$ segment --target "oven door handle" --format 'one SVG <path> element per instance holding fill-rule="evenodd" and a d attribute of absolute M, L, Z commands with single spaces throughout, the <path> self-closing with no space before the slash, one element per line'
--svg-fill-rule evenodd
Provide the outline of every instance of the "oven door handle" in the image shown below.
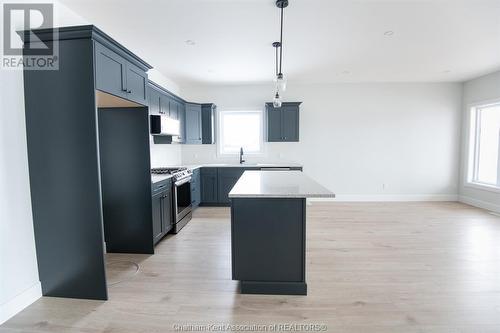
<path fill-rule="evenodd" d="M 173 184 L 176 186 L 180 186 L 191 181 L 191 177 L 187 177 L 189 178 L 185 178 L 178 181 Z"/>

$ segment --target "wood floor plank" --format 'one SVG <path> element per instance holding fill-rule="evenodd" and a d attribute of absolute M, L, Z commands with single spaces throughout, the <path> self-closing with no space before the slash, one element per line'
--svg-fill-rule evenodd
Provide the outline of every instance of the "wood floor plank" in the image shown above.
<path fill-rule="evenodd" d="M 330 332 L 500 332 L 500 218 L 485 211 L 459 203 L 317 203 L 307 206 L 307 268 L 308 296 L 242 295 L 238 293 L 238 283 L 231 280 L 229 208 L 198 208 L 193 219 L 178 235 L 169 235 L 157 246 L 155 255 L 108 254 L 109 273 L 117 283 L 109 287 L 110 300 L 106 302 L 43 297 L 0 327 L 0 333 L 80 332 L 84 333 L 175 332 L 174 325 L 191 324 L 275 324 L 280 323 L 325 324 Z M 130 262 L 138 263 L 140 269 L 135 273 Z"/>

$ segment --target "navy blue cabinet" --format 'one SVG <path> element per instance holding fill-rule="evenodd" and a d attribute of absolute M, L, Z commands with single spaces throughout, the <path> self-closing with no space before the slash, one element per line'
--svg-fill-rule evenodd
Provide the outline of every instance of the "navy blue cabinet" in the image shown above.
<path fill-rule="evenodd" d="M 147 73 L 142 69 L 128 61 L 110 49 L 95 41 L 96 74 L 95 79 L 97 89 L 110 94 L 136 102 L 143 105 L 148 105 L 147 82 Z"/>
<path fill-rule="evenodd" d="M 201 104 L 187 103 L 186 106 L 186 144 L 202 144 L 202 123 Z"/>
<path fill-rule="evenodd" d="M 229 193 L 243 173 L 248 170 L 276 170 L 276 167 L 267 167 L 246 166 L 242 167 L 202 167 L 200 176 L 201 182 L 201 204 L 204 206 L 229 206 L 231 202 L 228 196 Z M 290 170 L 302 171 L 302 167 L 289 167 Z"/>
<path fill-rule="evenodd" d="M 149 109 L 149 113 L 152 114 L 160 114 L 160 91 L 152 86 L 153 85 L 148 85 L 149 101 L 149 105 L 148 103 Z"/>
<path fill-rule="evenodd" d="M 155 194 L 152 197 L 152 213 L 153 235 L 155 245 L 161 238 L 162 236 L 162 200 L 163 194 L 164 193 L 160 192 Z"/>
<path fill-rule="evenodd" d="M 210 205 L 211 204 L 218 204 L 218 183 L 217 168 L 202 168 L 200 173 L 201 185 L 201 203 Z"/>
<path fill-rule="evenodd" d="M 173 94 L 151 81 L 148 82 L 148 98 L 149 114 L 159 114 L 164 115 L 179 121 L 180 130 L 180 134 L 175 142 L 182 143 L 186 143 L 186 102 L 182 99 Z M 173 138 L 159 138 L 155 137 L 155 143 L 167 143 L 169 144 L 173 142 Z"/>
<path fill-rule="evenodd" d="M 153 184 L 152 189 L 152 217 L 154 245 L 158 242 L 173 228 L 172 199 L 171 180 L 169 179 Z"/>
<path fill-rule="evenodd" d="M 191 197 L 191 202 L 193 209 L 199 206 L 199 205 L 201 201 L 201 184 L 200 169 L 199 168 L 193 170 L 191 183 L 191 192 L 192 190 Z"/>
<path fill-rule="evenodd" d="M 233 168 L 225 167 L 223 168 L 218 168 L 218 203 L 223 204 L 230 204 L 230 200 L 228 196 L 229 193 L 238 180 L 246 169 L 245 168 L 237 167 Z"/>
<path fill-rule="evenodd" d="M 179 116 L 178 117 L 179 111 L 178 112 L 179 107 L 179 103 L 176 100 L 172 99 L 170 99 L 170 117 L 177 120 Z"/>
<path fill-rule="evenodd" d="M 270 103 L 266 103 L 267 129 L 267 142 L 299 142 L 299 110 L 301 102 L 290 102 L 288 103 L 283 103 L 280 108 L 276 108 Z"/>
<path fill-rule="evenodd" d="M 202 104 L 202 144 L 215 144 L 215 131 L 214 133 L 215 127 L 215 116 L 216 108 L 215 104 L 210 103 L 206 104 Z"/>
<path fill-rule="evenodd" d="M 126 71 L 127 61 L 122 57 L 99 43 L 95 42 L 95 50 L 96 72 L 95 82 L 97 89 L 125 99 L 127 97 L 126 82 Z"/>
<path fill-rule="evenodd" d="M 147 83 L 148 79 L 147 74 L 138 67 L 130 63 L 127 63 L 126 77 L 127 95 L 127 99 L 131 100 L 140 104 L 147 105 Z"/>
<path fill-rule="evenodd" d="M 187 103 L 183 102 L 179 104 L 178 114 L 178 118 L 180 123 L 180 130 L 179 143 L 183 143 L 182 144 L 186 143 L 186 104 Z"/>

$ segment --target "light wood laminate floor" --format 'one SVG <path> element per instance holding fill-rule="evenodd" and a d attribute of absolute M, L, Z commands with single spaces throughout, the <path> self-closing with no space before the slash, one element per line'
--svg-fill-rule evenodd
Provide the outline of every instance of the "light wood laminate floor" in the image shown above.
<path fill-rule="evenodd" d="M 458 203 L 315 203 L 308 207 L 307 244 L 307 268 L 308 296 L 239 295 L 237 283 L 231 280 L 229 208 L 199 208 L 193 219 L 178 235 L 168 237 L 159 244 L 155 255 L 109 255 L 110 276 L 115 284 L 109 287 L 110 300 L 106 302 L 43 297 L 0 327 L 0 332 L 84 332 L 91 333 L 166 332 L 175 331 L 174 325 L 191 324 L 325 324 L 328 332 L 500 332 L 500 218 L 485 211 Z M 140 265 L 138 273 L 130 262 Z"/>

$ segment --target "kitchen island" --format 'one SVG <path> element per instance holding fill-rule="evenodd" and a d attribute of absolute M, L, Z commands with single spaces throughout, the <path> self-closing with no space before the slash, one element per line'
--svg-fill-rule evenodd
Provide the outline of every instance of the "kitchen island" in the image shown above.
<path fill-rule="evenodd" d="M 241 293 L 256 294 L 274 294 L 307 295 L 307 286 L 305 277 L 306 225 L 306 198 L 334 198 L 334 194 L 299 171 L 245 171 L 230 192 L 231 210 L 232 279 L 241 281 Z"/>

